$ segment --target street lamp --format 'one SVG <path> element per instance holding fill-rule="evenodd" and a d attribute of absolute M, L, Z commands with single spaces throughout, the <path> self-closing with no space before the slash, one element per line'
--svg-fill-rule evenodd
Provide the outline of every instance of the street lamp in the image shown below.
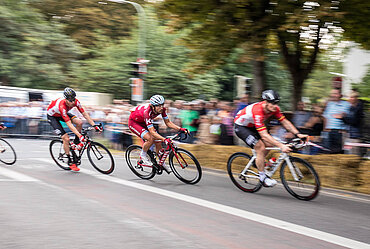
<path fill-rule="evenodd" d="M 143 8 L 140 4 L 134 2 L 123 0 L 108 0 L 108 1 L 117 3 L 126 4 L 130 4 L 134 6 L 138 14 L 139 32 L 138 52 L 137 61 L 131 63 L 134 68 L 134 78 L 131 78 L 131 84 L 132 89 L 131 94 L 131 100 L 135 102 L 141 102 L 144 98 L 144 83 L 142 75 L 147 73 L 147 63 L 150 61 L 145 59 L 146 41 L 146 17 L 145 12 Z"/>

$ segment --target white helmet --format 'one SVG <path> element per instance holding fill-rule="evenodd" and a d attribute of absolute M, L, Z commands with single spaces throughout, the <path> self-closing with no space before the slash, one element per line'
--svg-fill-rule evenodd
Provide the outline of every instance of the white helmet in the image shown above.
<path fill-rule="evenodd" d="M 151 97 L 150 100 L 150 104 L 154 105 L 152 106 L 163 105 L 165 101 L 165 100 L 163 96 L 159 95 L 155 95 Z"/>

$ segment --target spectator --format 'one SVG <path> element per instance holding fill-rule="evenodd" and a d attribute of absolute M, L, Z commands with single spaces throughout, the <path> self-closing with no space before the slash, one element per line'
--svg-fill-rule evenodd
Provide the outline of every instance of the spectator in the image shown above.
<path fill-rule="evenodd" d="M 212 138 L 212 136 L 210 132 L 210 125 L 211 127 L 210 117 L 206 115 L 202 115 L 201 117 L 200 115 L 200 123 L 199 128 L 196 136 L 198 145 L 199 144 L 213 144 L 214 142 Z"/>
<path fill-rule="evenodd" d="M 197 126 L 196 123 L 199 118 L 199 115 L 197 111 L 193 110 L 193 104 L 188 103 L 184 103 L 184 109 L 180 111 L 180 117 L 182 125 L 182 127 L 188 129 L 190 133 L 190 137 L 189 135 L 186 140 L 185 140 L 182 142 L 188 143 L 192 143 L 194 142 L 194 138 L 196 134 L 197 130 Z"/>
<path fill-rule="evenodd" d="M 217 116 L 213 116 L 211 121 L 210 132 L 213 143 L 214 144 L 219 144 L 221 131 L 221 122 L 222 122 L 221 118 Z"/>
<path fill-rule="evenodd" d="M 43 113 L 43 110 L 40 102 L 30 102 L 29 104 L 29 108 L 27 109 L 28 123 L 29 134 L 38 134 L 39 129 L 38 128 L 39 122 L 42 117 Z"/>
<path fill-rule="evenodd" d="M 217 102 L 216 100 L 212 100 L 208 102 L 207 102 L 205 107 L 207 111 L 207 115 L 208 115 L 212 117 L 216 115 L 217 114 L 216 105 L 217 107 Z"/>
<path fill-rule="evenodd" d="M 220 142 L 221 145 L 234 145 L 233 128 L 234 115 L 233 114 L 233 107 L 231 103 L 224 103 L 222 113 L 222 123 L 220 127 L 221 127 Z M 220 113 L 221 115 L 221 110 Z"/>
<path fill-rule="evenodd" d="M 244 94 L 240 99 L 240 101 L 236 107 L 235 114 L 234 116 L 241 110 L 245 108 L 248 104 L 249 106 L 249 94 Z"/>
<path fill-rule="evenodd" d="M 323 143 L 324 147 L 330 149 L 332 154 L 338 153 L 342 153 L 343 145 L 343 134 L 346 130 L 346 126 L 341 118 L 336 118 L 338 114 L 349 113 L 350 104 L 346 101 L 341 100 L 341 94 L 339 89 L 332 89 L 330 95 L 330 99 L 327 104 L 325 109 L 324 116 L 326 121 L 325 126 L 325 132 L 323 138 Z"/>
<path fill-rule="evenodd" d="M 314 105 L 313 106 L 313 113 L 309 120 L 305 123 L 303 127 L 299 129 L 301 133 L 310 135 L 311 136 L 311 140 L 316 143 L 321 143 L 321 133 L 324 129 L 325 119 L 323 115 L 323 107 L 317 104 L 316 104 Z M 310 155 L 314 155 L 319 153 L 321 150 L 317 147 L 311 146 L 305 148 L 304 152 L 308 152 Z"/>
<path fill-rule="evenodd" d="M 202 100 L 200 100 L 197 105 L 198 106 L 197 110 L 199 114 L 199 116 L 202 116 L 207 114 L 206 105 L 206 103 Z"/>
<path fill-rule="evenodd" d="M 293 113 L 292 122 L 297 128 L 303 128 L 303 127 L 311 117 L 311 113 L 305 110 L 305 103 L 302 101 L 298 101 L 296 111 Z"/>
<path fill-rule="evenodd" d="M 347 113 L 337 114 L 336 113 L 335 118 L 341 119 L 344 123 L 348 125 L 349 138 L 347 138 L 347 141 L 351 143 L 360 143 L 361 141 L 361 131 L 362 123 L 364 116 L 363 107 L 363 103 L 358 99 L 359 95 L 359 93 L 355 91 L 352 91 L 349 98 L 350 108 L 348 112 Z M 360 147 L 352 147 L 349 152 L 351 154 L 361 155 L 361 152 Z"/>
<path fill-rule="evenodd" d="M 310 136 L 320 136 L 322 131 L 323 131 L 325 119 L 322 115 L 323 113 L 323 107 L 317 104 L 316 104 L 314 105 L 313 106 L 313 113 L 309 119 L 303 126 L 300 130 L 303 134 L 307 134 Z"/>

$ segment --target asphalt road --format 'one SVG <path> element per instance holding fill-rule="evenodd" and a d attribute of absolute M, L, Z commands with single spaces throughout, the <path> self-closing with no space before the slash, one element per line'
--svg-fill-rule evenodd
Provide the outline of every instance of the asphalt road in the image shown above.
<path fill-rule="evenodd" d="M 223 172 L 204 169 L 203 179 L 197 185 L 187 185 L 179 181 L 173 174 L 157 176 L 148 181 L 139 179 L 132 173 L 124 162 L 123 153 L 115 155 L 116 170 L 108 176 L 96 172 L 85 157 L 78 173 L 63 170 L 56 166 L 48 152 L 49 140 L 7 139 L 17 151 L 18 160 L 14 166 L 0 165 L 0 248 L 311 248 L 370 248 L 370 196 L 347 192 L 323 189 L 318 197 L 310 202 L 300 201 L 294 198 L 280 185 L 251 194 L 242 192 L 233 185 L 227 175 Z"/>

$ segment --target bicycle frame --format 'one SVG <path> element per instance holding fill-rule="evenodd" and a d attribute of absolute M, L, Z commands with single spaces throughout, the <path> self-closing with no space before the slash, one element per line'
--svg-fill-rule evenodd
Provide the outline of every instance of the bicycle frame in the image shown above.
<path fill-rule="evenodd" d="M 182 159 L 186 164 L 185 166 L 181 163 L 179 159 L 179 155 L 176 151 L 177 146 L 173 143 L 173 142 L 169 144 L 168 149 L 167 147 L 162 157 L 159 162 L 160 163 L 154 162 L 156 163 L 152 165 L 157 165 L 161 167 L 163 170 L 163 165 L 166 159 L 172 150 L 173 153 L 180 165 L 183 169 L 188 166 L 186 161 L 180 153 L 181 160 Z M 179 133 L 171 137 L 168 138 L 175 139 L 179 136 Z M 156 161 L 155 159 L 154 161 Z"/>
<path fill-rule="evenodd" d="M 267 171 L 266 174 L 271 178 L 285 160 L 295 181 L 299 181 L 303 176 L 299 169 L 292 164 L 289 158 L 289 154 L 287 153 L 283 153 L 279 148 L 275 147 L 268 147 L 267 150 L 277 150 L 281 152 L 281 153 L 276 161 L 273 165 L 273 169 L 271 171 Z M 249 169 L 255 161 L 257 157 L 256 150 L 252 149 L 253 156 L 244 169 L 241 173 L 242 176 L 249 178 L 259 178 L 259 175 L 254 172 L 249 170 Z M 254 176 L 252 176 L 245 174 L 248 172 L 254 174 Z M 299 177 L 297 175 L 298 173 Z"/>
<path fill-rule="evenodd" d="M 92 130 L 90 126 L 89 128 L 85 129 L 82 130 L 81 134 L 85 136 L 87 140 L 84 144 L 84 145 L 81 150 L 78 151 L 78 155 L 77 156 L 76 151 L 71 148 L 71 145 L 69 145 L 70 149 L 70 151 L 73 157 L 76 164 L 80 165 L 81 163 L 81 159 L 83 154 L 87 148 L 91 143 L 91 141 L 88 135 L 87 136 L 88 131 Z M 68 135 L 73 134 L 75 133 L 68 133 Z M 93 150 L 94 154 L 96 153 Z"/>

